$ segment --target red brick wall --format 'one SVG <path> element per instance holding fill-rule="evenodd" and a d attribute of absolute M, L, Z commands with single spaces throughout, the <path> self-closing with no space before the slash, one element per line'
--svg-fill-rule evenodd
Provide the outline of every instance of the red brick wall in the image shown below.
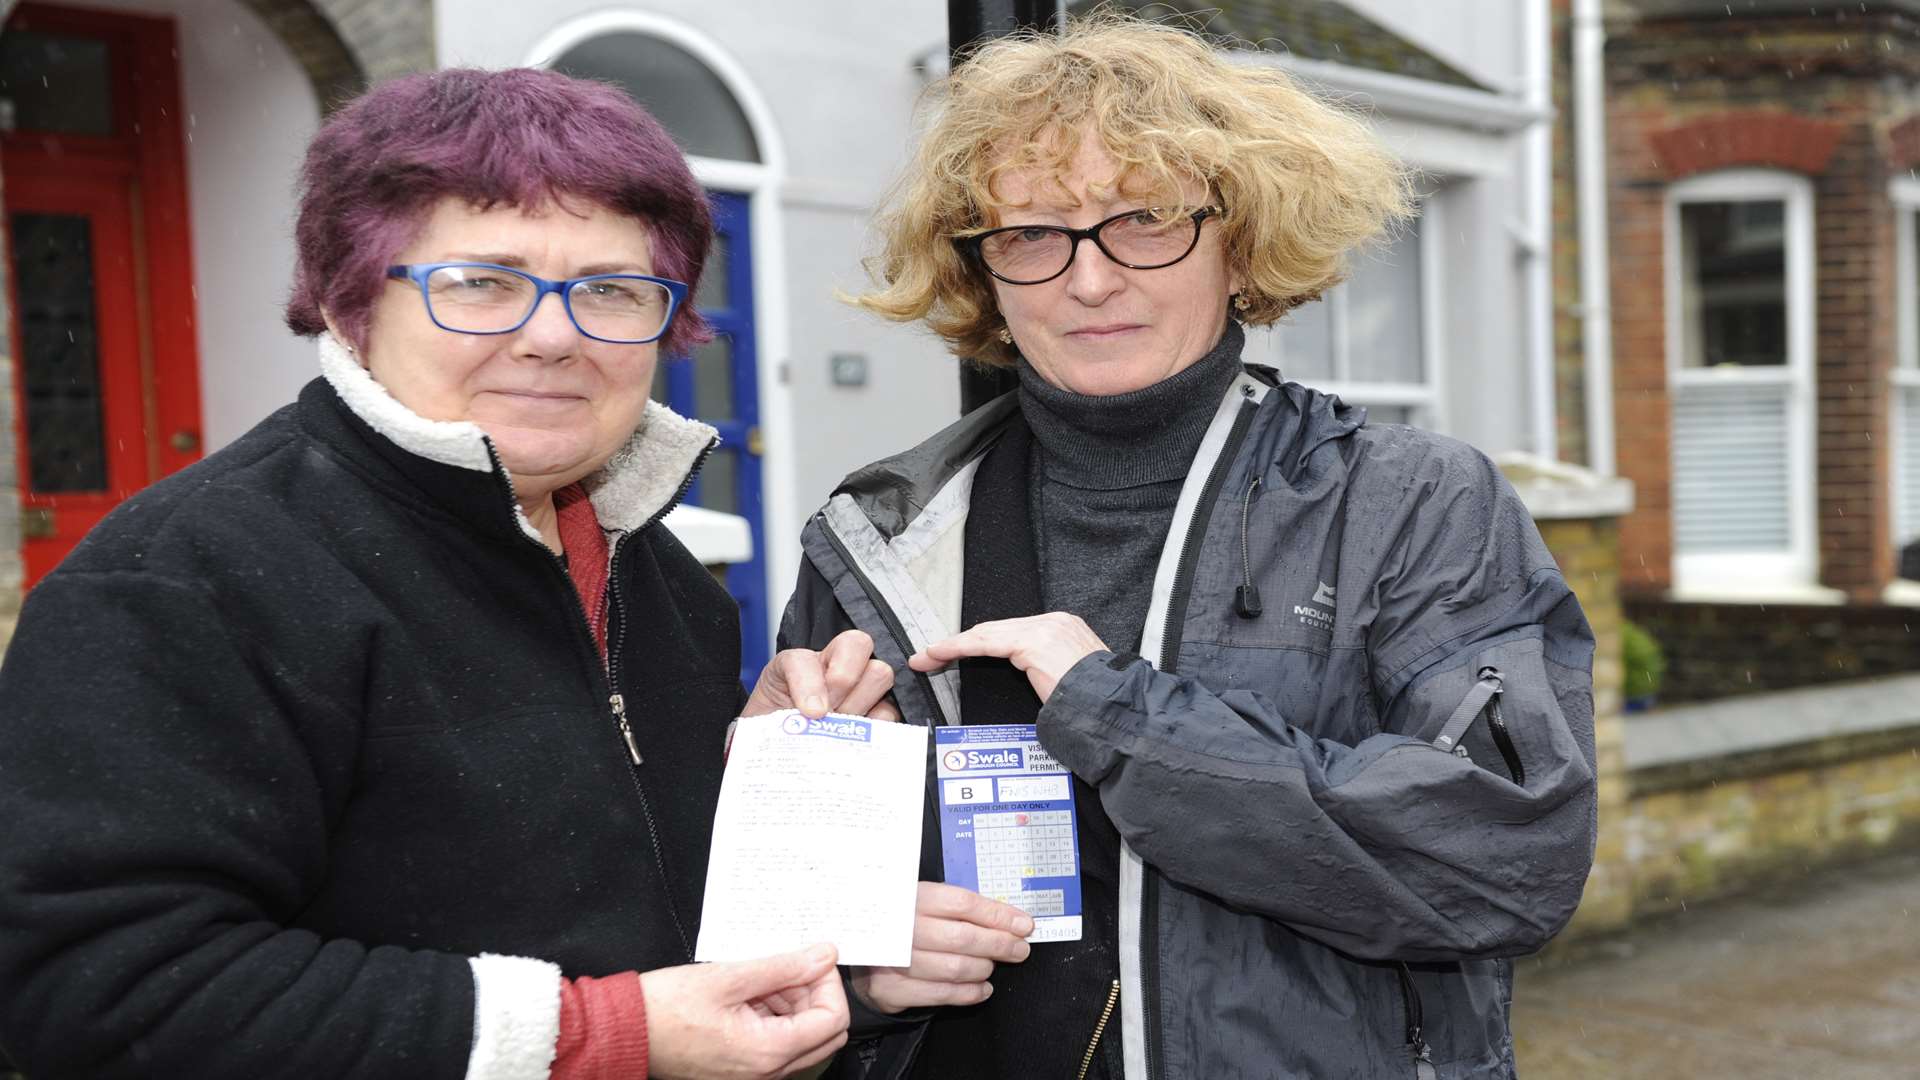
<path fill-rule="evenodd" d="M 1893 571 L 1889 514 L 1887 375 L 1894 348 L 1893 215 L 1886 193 L 1890 156 L 1898 145 L 1920 151 L 1920 131 L 1897 128 L 1908 112 L 1895 96 L 1920 78 L 1920 39 L 1904 19 L 1856 13 L 1851 17 L 1653 19 L 1614 27 L 1608 45 L 1610 195 L 1617 435 L 1621 473 L 1636 483 L 1636 509 L 1622 524 L 1623 587 L 1638 593 L 1671 587 L 1670 408 L 1666 374 L 1663 200 L 1672 181 L 1730 167 L 1774 167 L 1807 175 L 1815 185 L 1817 510 L 1820 580 L 1859 602 L 1872 602 Z"/>

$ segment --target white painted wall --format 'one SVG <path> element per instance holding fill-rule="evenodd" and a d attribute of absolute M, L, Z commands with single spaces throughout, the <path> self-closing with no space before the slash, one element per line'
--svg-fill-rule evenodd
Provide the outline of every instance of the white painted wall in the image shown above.
<path fill-rule="evenodd" d="M 293 397 L 317 371 L 313 345 L 287 332 L 281 317 L 294 263 L 292 184 L 307 141 L 318 126 L 319 110 L 310 82 L 281 43 L 253 14 L 233 0 L 87 0 L 92 7 L 171 17 L 175 20 L 186 122 L 188 183 L 195 280 L 204 449 L 211 451 L 229 442 Z"/>
<path fill-rule="evenodd" d="M 1469 3 L 1436 3 L 1431 0 L 1344 0 L 1347 6 L 1420 46 L 1493 90 L 1517 92 L 1525 70 L 1521 36 L 1524 24 L 1520 10 L 1522 4 L 1548 2 L 1544 0 L 1473 0 Z"/>

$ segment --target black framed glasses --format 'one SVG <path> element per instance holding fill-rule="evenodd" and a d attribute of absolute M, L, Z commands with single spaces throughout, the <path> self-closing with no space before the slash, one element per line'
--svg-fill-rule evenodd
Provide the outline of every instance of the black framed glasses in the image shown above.
<path fill-rule="evenodd" d="M 1183 215 L 1156 208 L 1129 210 L 1082 229 L 1051 225 L 1013 225 L 954 240 L 963 252 L 977 258 L 992 276 L 1011 285 L 1043 284 L 1065 273 L 1076 255 L 1081 240 L 1091 240 L 1107 258 L 1124 267 L 1142 270 L 1159 269 L 1180 262 L 1196 247 L 1204 221 L 1225 214 L 1223 206 L 1207 206 Z"/>
<path fill-rule="evenodd" d="M 584 336 L 617 345 L 647 343 L 663 336 L 679 306 L 686 301 L 688 285 L 669 279 L 633 274 L 602 274 L 555 281 L 497 264 L 455 262 L 388 266 L 388 277 L 412 281 L 419 287 L 429 316 L 437 327 L 451 332 L 482 335 L 511 333 L 526 324 L 548 292 L 560 294 L 568 318 Z"/>

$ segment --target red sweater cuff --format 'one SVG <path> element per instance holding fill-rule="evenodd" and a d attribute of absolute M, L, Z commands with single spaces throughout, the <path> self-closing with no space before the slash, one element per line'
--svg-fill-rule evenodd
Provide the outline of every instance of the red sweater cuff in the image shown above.
<path fill-rule="evenodd" d="M 642 987 L 638 972 L 629 971 L 602 978 L 562 979 L 560 1028 L 550 1080 L 622 1080 L 646 1076 L 649 1063 L 648 1033 Z"/>

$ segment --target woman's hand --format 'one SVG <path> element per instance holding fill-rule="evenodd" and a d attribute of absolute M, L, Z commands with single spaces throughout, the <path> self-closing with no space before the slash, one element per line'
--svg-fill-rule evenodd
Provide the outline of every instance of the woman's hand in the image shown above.
<path fill-rule="evenodd" d="M 794 707 L 816 719 L 830 712 L 898 721 L 899 712 L 887 698 L 893 686 L 893 670 L 884 662 L 874 658 L 871 636 L 859 630 L 848 630 L 833 638 L 823 650 L 790 649 L 780 652 L 765 667 L 741 715 L 754 716 Z"/>
<path fill-rule="evenodd" d="M 650 1075 L 677 1080 L 771 1080 L 825 1061 L 845 1043 L 849 1014 L 832 946 L 817 945 L 807 950 L 742 962 L 689 965 L 645 972 L 640 975 L 646 1005 Z"/>
<path fill-rule="evenodd" d="M 858 995 L 876 1010 L 890 1014 L 913 1008 L 949 1005 L 971 1005 L 984 1001 L 993 991 L 988 981 L 996 963 L 1016 963 L 1026 959 L 1031 950 L 1024 938 L 1033 931 L 1033 919 L 1022 910 L 952 885 L 921 881 L 918 892 L 911 964 L 904 968 L 871 967 L 853 968 L 852 982 Z"/>
<path fill-rule="evenodd" d="M 982 622 L 960 634 L 932 644 L 908 658 L 911 669 L 930 673 L 960 658 L 981 656 L 1005 658 L 1026 674 L 1042 703 L 1050 696 L 1058 682 L 1070 668 L 1085 656 L 1108 647 L 1079 616 L 1064 612 L 1051 613 L 1015 619 Z"/>

